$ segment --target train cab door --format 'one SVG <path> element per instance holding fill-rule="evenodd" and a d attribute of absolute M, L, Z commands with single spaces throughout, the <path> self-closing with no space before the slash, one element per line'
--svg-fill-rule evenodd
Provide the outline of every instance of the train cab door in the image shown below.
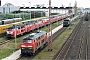
<path fill-rule="evenodd" d="M 38 45 L 37 39 L 38 40 L 36 37 L 35 42 L 35 49 L 37 49 Z"/>

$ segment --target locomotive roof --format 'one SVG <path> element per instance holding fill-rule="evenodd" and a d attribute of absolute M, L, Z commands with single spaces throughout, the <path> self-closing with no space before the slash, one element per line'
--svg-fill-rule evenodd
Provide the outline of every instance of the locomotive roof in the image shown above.
<path fill-rule="evenodd" d="M 14 25 L 9 28 L 7 29 L 13 29 L 18 28 L 23 26 L 25 25 L 18 25 L 16 26 Z"/>
<path fill-rule="evenodd" d="M 29 35 L 24 38 L 24 39 L 28 38 L 26 39 L 35 39 L 42 36 L 43 35 L 47 34 L 46 33 L 45 31 L 37 31 L 39 32 L 33 33 Z"/>
<path fill-rule="evenodd" d="M 37 23 L 42 23 L 44 21 L 42 20 L 38 20 Z"/>
<path fill-rule="evenodd" d="M 63 20 L 65 21 L 70 21 L 70 19 L 68 18 L 66 19 Z"/>

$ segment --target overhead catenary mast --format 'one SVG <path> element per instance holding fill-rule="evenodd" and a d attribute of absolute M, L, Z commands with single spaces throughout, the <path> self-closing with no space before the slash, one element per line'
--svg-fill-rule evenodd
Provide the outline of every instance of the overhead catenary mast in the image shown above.
<path fill-rule="evenodd" d="M 50 19 L 51 21 L 51 0 L 49 0 L 49 23 L 50 23 L 49 28 L 49 32 L 48 36 L 49 34 L 48 43 L 48 51 L 52 51 L 52 25 Z"/>
<path fill-rule="evenodd" d="M 75 1 L 74 10 L 75 16 L 77 13 L 77 1 Z"/>

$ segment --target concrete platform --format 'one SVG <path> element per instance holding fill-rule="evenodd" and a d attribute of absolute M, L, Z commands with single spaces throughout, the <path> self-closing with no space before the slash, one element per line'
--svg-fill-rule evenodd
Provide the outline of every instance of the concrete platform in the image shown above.
<path fill-rule="evenodd" d="M 1 60 L 15 60 L 20 57 L 21 51 L 22 50 L 19 50 L 15 52 L 11 55 L 10 56 L 3 59 Z"/>

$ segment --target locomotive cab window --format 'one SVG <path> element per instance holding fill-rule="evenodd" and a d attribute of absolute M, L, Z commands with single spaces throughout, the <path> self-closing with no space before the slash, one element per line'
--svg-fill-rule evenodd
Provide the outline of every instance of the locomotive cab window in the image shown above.
<path fill-rule="evenodd" d="M 32 43 L 32 40 L 29 40 L 26 42 L 31 43 Z"/>
<path fill-rule="evenodd" d="M 17 28 L 20 29 L 20 27 Z"/>
<path fill-rule="evenodd" d="M 26 40 L 21 41 L 24 43 L 26 43 Z"/>

